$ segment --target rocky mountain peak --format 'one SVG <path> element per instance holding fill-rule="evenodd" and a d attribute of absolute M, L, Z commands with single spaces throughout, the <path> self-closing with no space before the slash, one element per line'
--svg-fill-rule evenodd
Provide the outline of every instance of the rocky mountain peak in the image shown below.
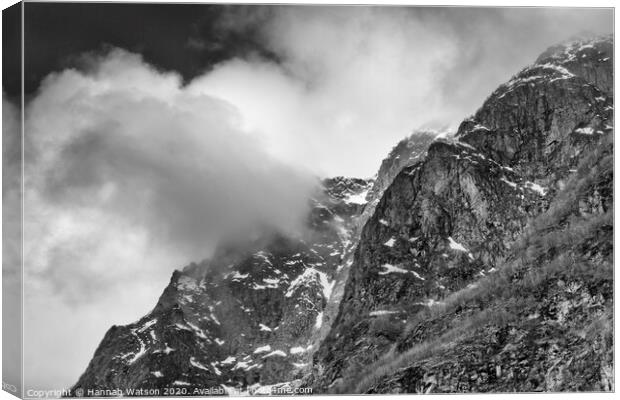
<path fill-rule="evenodd" d="M 479 110 L 471 117 L 462 122 L 456 136 L 458 140 L 473 146 L 488 157 L 525 175 L 530 180 L 560 181 L 567 171 L 575 166 L 579 155 L 590 142 L 590 136 L 599 137 L 613 129 L 613 98 L 610 93 L 613 63 L 613 54 L 609 36 L 585 41 L 573 41 L 551 48 L 541 55 L 533 65 L 526 67 L 492 93 Z"/>
<path fill-rule="evenodd" d="M 589 83 L 593 84 L 606 93 L 613 94 L 613 81 L 609 81 L 609 74 L 604 70 L 613 66 L 613 39 L 612 35 L 595 36 L 593 35 L 582 35 L 555 46 L 549 48 L 539 56 L 535 63 L 540 65 L 551 64 L 563 67 L 570 72 L 583 78 Z"/>
<path fill-rule="evenodd" d="M 458 337 L 459 319 L 452 314 L 426 325 L 424 321 L 440 313 L 444 303 L 460 304 L 456 299 L 465 299 L 483 282 L 491 282 L 530 222 L 550 208 L 554 197 L 564 192 L 574 179 L 572 174 L 602 146 L 613 132 L 613 99 L 606 85 L 613 81 L 612 56 L 604 38 L 586 43 L 565 45 L 541 55 L 536 63 L 525 68 L 491 94 L 475 114 L 461 123 L 455 136 L 440 138 L 431 143 L 424 157 L 401 170 L 386 189 L 362 231 L 336 321 L 314 358 L 313 373 L 307 380 L 319 391 L 345 392 L 367 390 L 368 386 L 356 384 L 363 376 L 390 380 L 389 374 L 377 375 L 377 371 L 390 371 L 422 356 L 414 352 L 396 357 L 394 343 L 406 343 L 399 352 L 418 344 L 422 350 L 435 345 L 431 338 L 440 333 Z M 438 386 L 437 378 L 426 375 L 432 368 L 426 367 L 420 374 L 401 379 L 409 385 L 396 392 L 425 390 Z M 601 187 L 592 200 L 603 213 L 607 210 L 598 200 L 601 192 L 609 193 Z M 447 377 L 461 374 L 458 361 Z M 442 390 L 460 390 L 448 380 Z M 408 336 L 417 330 L 424 331 L 426 336 Z M 464 310 L 464 320 L 475 311 Z M 510 379 L 517 385 L 513 371 Z"/>
<path fill-rule="evenodd" d="M 175 387 L 179 388 L 213 386 L 224 387 L 229 394 L 260 391 L 284 381 L 292 382 L 304 375 L 313 352 L 331 324 L 350 262 L 358 218 L 373 180 L 338 177 L 324 180 L 312 200 L 305 233 L 293 237 L 268 226 L 261 226 L 243 236 L 223 240 L 209 259 L 174 272 L 168 285 L 154 308 L 149 314 L 132 324 L 112 327 L 106 334 L 87 369 L 74 388 L 93 388 L 121 387 L 127 389 Z"/>
<path fill-rule="evenodd" d="M 210 259 L 175 272 L 153 311 L 131 325 L 111 327 L 75 388 L 149 388 L 222 386 L 229 394 L 269 392 L 273 386 L 312 386 L 316 392 L 388 392 L 557 390 L 577 382 L 586 390 L 609 386 L 608 324 L 611 296 L 608 273 L 611 258 L 609 219 L 613 211 L 610 145 L 613 141 L 613 48 L 610 37 L 573 40 L 553 47 L 494 91 L 475 114 L 461 123 L 455 135 L 421 130 L 400 141 L 383 161 L 375 179 L 336 177 L 323 180 L 319 191 L 312 197 L 304 234 L 296 237 L 267 229 L 257 231 L 254 239 L 222 243 Z M 600 326 L 605 335 L 600 337 L 594 333 Z"/>
<path fill-rule="evenodd" d="M 348 178 L 350 177 L 337 176 L 339 177 L 328 178 L 322 181 L 325 193 L 332 199 L 336 201 L 343 201 L 349 204 L 357 204 L 361 205 L 367 202 L 366 196 L 370 188 L 374 184 L 374 179 Z"/>

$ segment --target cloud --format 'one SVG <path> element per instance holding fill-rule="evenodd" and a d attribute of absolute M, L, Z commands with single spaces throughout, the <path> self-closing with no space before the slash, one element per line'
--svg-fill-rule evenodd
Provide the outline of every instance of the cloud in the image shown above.
<path fill-rule="evenodd" d="M 130 323 L 154 305 L 173 269 L 206 258 L 221 238 L 265 224 L 289 232 L 298 232 L 306 215 L 308 199 L 316 183 L 314 176 L 294 166 L 286 165 L 270 156 L 263 149 L 260 140 L 243 130 L 241 117 L 235 107 L 218 98 L 198 93 L 182 85 L 178 75 L 155 70 L 138 55 L 115 49 L 103 55 L 89 55 L 85 70 L 67 70 L 48 76 L 26 110 L 25 242 L 27 359 L 26 366 L 27 376 L 52 386 L 62 383 L 68 385 L 68 370 L 74 381 L 107 328 L 114 323 Z M 85 345 L 73 348 L 76 353 L 60 360 L 49 353 L 49 345 L 39 340 L 44 331 L 50 342 Z M 68 329 L 71 324 L 81 326 L 76 330 Z"/>
<path fill-rule="evenodd" d="M 73 384 L 82 372 L 104 332 L 113 324 L 129 323 L 150 310 L 169 279 L 171 270 L 208 256 L 221 237 L 267 222 L 283 230 L 298 232 L 316 176 L 372 176 L 389 149 L 415 127 L 455 125 L 476 109 L 493 89 L 538 56 L 542 50 L 584 28 L 598 32 L 611 29 L 611 13 L 604 10 L 493 9 L 368 7 L 254 7 L 231 7 L 216 24 L 217 41 L 191 36 L 185 44 L 194 49 L 222 48 L 230 37 L 239 42 L 260 43 L 260 51 L 247 50 L 184 82 L 178 74 L 158 70 L 137 55 L 118 49 L 82 56 L 80 69 L 68 69 L 48 76 L 26 108 L 25 254 L 26 280 L 26 383 L 43 389 Z"/>
<path fill-rule="evenodd" d="M 458 126 L 461 120 L 474 112 L 494 89 L 536 58 L 545 48 L 585 29 L 601 33 L 611 31 L 612 12 L 600 9 L 375 7 L 369 6 L 345 7 L 303 6 L 257 7 L 231 7 L 219 21 L 219 30 L 237 35 L 243 32 L 258 38 L 264 50 L 277 55 L 271 59 L 258 59 L 255 53 L 220 63 L 211 73 L 195 79 L 194 84 L 205 82 L 205 92 L 221 97 L 238 106 L 247 123 L 263 137 L 268 137 L 272 154 L 282 159 L 291 160 L 326 175 L 372 176 L 375 172 L 382 158 L 397 141 L 419 126 Z"/>
<path fill-rule="evenodd" d="M 74 214 L 83 213 L 74 230 L 93 219 L 97 224 L 129 224 L 162 241 L 168 241 L 188 252 L 188 257 L 199 257 L 208 252 L 208 245 L 225 234 L 259 222 L 266 222 L 283 229 L 296 229 L 306 209 L 306 200 L 313 182 L 309 176 L 266 155 L 257 139 L 242 130 L 240 117 L 234 107 L 224 101 L 183 88 L 177 75 L 160 73 L 144 63 L 139 56 L 120 50 L 115 50 L 93 61 L 93 68 L 86 72 L 70 70 L 47 77 L 34 101 L 28 106 L 26 128 L 30 145 L 26 154 L 28 202 L 46 202 L 49 207 Z M 57 239 L 64 233 L 44 236 Z M 107 222 L 97 218 L 110 218 Z"/>
<path fill-rule="evenodd" d="M 264 24 L 262 35 L 269 48 L 279 56 L 280 62 L 249 57 L 230 60 L 219 64 L 211 73 L 195 79 L 190 86 L 197 90 L 225 99 L 238 107 L 249 129 L 255 130 L 268 140 L 268 150 L 278 158 L 295 162 L 325 175 L 373 176 L 381 159 L 398 140 L 405 136 L 416 126 L 444 115 L 438 115 L 440 97 L 435 92 L 440 75 L 436 69 L 443 62 L 449 63 L 454 52 L 448 39 L 413 23 L 396 13 L 383 16 L 368 8 L 279 8 Z M 252 19 L 237 26 L 244 26 L 256 20 Z M 410 38 L 417 37 L 414 44 Z"/>
<path fill-rule="evenodd" d="M 20 388 L 21 350 L 22 333 L 21 328 L 21 289 L 22 285 L 21 272 L 21 193 L 21 137 L 20 110 L 6 99 L 3 93 L 2 106 L 2 157 L 3 161 L 2 180 L 2 285 L 3 344 L 3 365 L 14 367 L 4 369 L 4 375 L 3 380 Z"/>

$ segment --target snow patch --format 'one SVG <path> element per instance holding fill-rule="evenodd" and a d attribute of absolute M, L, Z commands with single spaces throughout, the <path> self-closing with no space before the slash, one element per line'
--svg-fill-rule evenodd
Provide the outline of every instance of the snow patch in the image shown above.
<path fill-rule="evenodd" d="M 284 297 L 291 297 L 297 288 L 308 281 L 313 280 L 318 281 L 321 285 L 323 294 L 326 300 L 329 300 L 335 284 L 335 280 L 330 283 L 326 274 L 322 272 L 310 267 L 308 268 L 301 274 L 291 282 L 289 287 Z"/>
<path fill-rule="evenodd" d="M 235 359 L 237 358 L 230 356 L 224 360 L 219 363 L 223 365 L 228 365 L 233 363 L 237 360 Z"/>
<path fill-rule="evenodd" d="M 174 351 L 176 351 L 177 350 L 170 347 L 166 344 L 166 346 L 164 350 L 156 351 L 158 352 L 162 352 L 167 355 Z"/>
<path fill-rule="evenodd" d="M 449 243 L 449 247 L 453 250 L 465 252 L 469 252 L 470 251 L 461 244 L 455 241 L 452 237 L 448 237 Z"/>
<path fill-rule="evenodd" d="M 146 322 L 141 328 L 137 329 L 137 332 L 143 332 L 155 324 L 156 324 L 157 320 L 158 319 L 153 319 L 151 320 Z"/>
<path fill-rule="evenodd" d="M 241 272 L 236 271 L 234 275 L 232 276 L 232 280 L 241 280 L 246 279 L 249 275 L 249 273 L 243 274 L 239 273 Z"/>
<path fill-rule="evenodd" d="M 290 354 L 299 354 L 303 353 L 307 351 L 304 347 L 292 347 L 290 350 Z"/>
<path fill-rule="evenodd" d="M 419 302 L 414 304 L 423 305 L 430 308 L 436 305 L 440 305 L 444 304 L 443 302 L 434 300 L 435 299 L 427 299 L 427 301 L 425 302 Z"/>
<path fill-rule="evenodd" d="M 209 369 L 199 362 L 194 359 L 194 357 L 190 357 L 190 364 L 196 368 L 201 369 L 206 371 L 210 371 Z"/>
<path fill-rule="evenodd" d="M 545 196 L 547 192 L 547 189 L 535 183 L 527 181 L 525 184 L 525 186 L 526 188 L 536 192 L 542 196 Z"/>
<path fill-rule="evenodd" d="M 221 376 L 222 372 L 217 368 L 216 363 L 213 362 L 209 364 L 212 366 L 212 367 L 216 375 Z"/>
<path fill-rule="evenodd" d="M 369 313 L 369 316 L 376 316 L 393 314 L 397 314 L 401 312 L 402 311 L 383 310 L 377 310 Z"/>
<path fill-rule="evenodd" d="M 204 333 L 202 329 L 188 321 L 187 324 L 188 326 L 196 332 L 197 336 L 198 336 L 203 339 L 207 339 L 207 337 Z"/>
<path fill-rule="evenodd" d="M 175 325 L 178 329 L 191 331 L 192 329 L 188 326 L 180 323 L 176 323 Z"/>
<path fill-rule="evenodd" d="M 480 124 L 476 124 L 472 129 L 472 131 L 480 130 L 484 130 L 488 131 L 492 130 L 485 126 Z"/>
<path fill-rule="evenodd" d="M 309 364 L 307 363 L 294 363 L 296 362 L 292 363 L 293 366 L 297 368 L 302 368 L 307 366 Z"/>
<path fill-rule="evenodd" d="M 213 321 L 214 322 L 218 325 L 221 325 L 219 321 L 211 309 L 210 317 Z"/>
<path fill-rule="evenodd" d="M 408 271 L 411 273 L 417 278 L 424 281 L 425 279 L 424 277 L 420 276 L 417 272 L 413 271 Z"/>
<path fill-rule="evenodd" d="M 319 312 L 316 317 L 315 324 L 315 329 L 320 329 L 322 325 L 323 317 L 323 312 Z"/>
<path fill-rule="evenodd" d="M 393 247 L 395 243 L 395 239 L 393 238 L 391 238 L 383 244 L 388 247 Z"/>
<path fill-rule="evenodd" d="M 278 356 L 285 357 L 287 356 L 285 352 L 281 350 L 275 350 L 270 353 L 263 356 L 262 358 L 267 358 L 273 356 Z"/>
<path fill-rule="evenodd" d="M 350 195 L 350 196 L 344 199 L 344 202 L 348 204 L 356 204 L 360 205 L 368 203 L 367 202 L 366 198 L 368 191 L 368 189 L 364 191 L 357 194 Z"/>
<path fill-rule="evenodd" d="M 594 129 L 591 127 L 586 127 L 582 128 L 579 128 L 574 131 L 577 133 L 589 135 L 591 135 L 594 133 Z"/>
<path fill-rule="evenodd" d="M 144 342 L 137 334 L 136 331 L 138 330 L 134 329 L 130 332 L 135 336 L 139 343 L 140 347 L 140 348 L 128 362 L 129 365 L 133 364 L 136 361 L 145 354 L 146 354 L 147 348 Z"/>
<path fill-rule="evenodd" d="M 232 369 L 234 370 L 239 369 L 243 369 L 246 371 L 247 371 L 252 368 L 252 367 L 249 362 L 239 361 Z"/>
<path fill-rule="evenodd" d="M 501 180 L 501 181 L 507 184 L 513 188 L 517 188 L 517 184 L 508 180 L 504 177 L 503 177 L 499 179 Z"/>
<path fill-rule="evenodd" d="M 385 270 L 378 273 L 381 275 L 385 275 L 391 273 L 407 273 L 411 272 L 407 270 L 387 263 L 382 265 L 382 266 Z"/>
<path fill-rule="evenodd" d="M 267 286 L 271 288 L 277 288 L 280 281 L 279 279 L 275 278 L 276 279 L 267 278 L 263 278 L 263 282 L 267 283 Z"/>
<path fill-rule="evenodd" d="M 259 347 L 254 350 L 254 354 L 258 354 L 263 352 L 267 352 L 271 351 L 271 347 L 270 345 L 267 345 Z"/>
<path fill-rule="evenodd" d="M 570 72 L 564 67 L 555 64 L 547 63 L 546 64 L 542 64 L 541 67 L 546 69 L 550 69 L 560 73 L 564 79 L 569 78 L 576 76 Z"/>
<path fill-rule="evenodd" d="M 426 280 L 416 272 L 414 271 L 407 270 L 403 268 L 387 263 L 382 265 L 382 266 L 385 270 L 379 272 L 379 275 L 386 275 L 392 273 L 411 273 L 417 278 L 421 280 Z"/>

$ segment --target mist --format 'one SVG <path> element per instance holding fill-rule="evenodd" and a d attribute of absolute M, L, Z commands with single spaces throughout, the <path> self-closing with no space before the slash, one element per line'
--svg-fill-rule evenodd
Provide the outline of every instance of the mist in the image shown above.
<path fill-rule="evenodd" d="M 317 183 L 316 176 L 293 165 L 286 165 L 266 153 L 259 140 L 241 129 L 241 117 L 233 106 L 222 100 L 182 87 L 179 75 L 159 72 L 145 63 L 140 56 L 117 48 L 103 54 L 90 56 L 85 70 L 68 70 L 48 76 L 26 110 L 25 199 L 26 342 L 27 376 L 50 383 L 61 381 L 69 385 L 68 377 L 49 374 L 49 363 L 70 362 L 74 380 L 105 331 L 112 323 L 127 323 L 138 318 L 153 306 L 174 269 L 207 258 L 221 238 L 265 224 L 287 233 L 299 232 L 303 224 L 310 196 Z M 77 353 L 74 357 L 55 347 L 54 343 L 70 343 Z M 45 340 L 39 338 L 46 331 Z"/>
<path fill-rule="evenodd" d="M 217 23 L 224 41 L 228 32 L 255 34 L 272 58 L 250 50 L 208 68 L 201 74 L 185 80 L 180 73 L 155 67 L 143 55 L 115 47 L 80 55 L 80 68 L 67 68 L 48 75 L 25 108 L 25 270 L 26 386 L 43 389 L 74 384 L 109 326 L 133 322 L 153 307 L 175 268 L 207 258 L 222 238 L 266 223 L 290 234 L 300 232 L 318 178 L 339 175 L 371 177 L 391 147 L 418 127 L 455 127 L 479 107 L 492 90 L 528 64 L 547 47 L 585 30 L 600 33 L 611 32 L 612 13 L 594 9 L 495 9 L 368 7 L 248 7 L 232 7 Z M 197 36 L 187 38 L 193 47 L 210 48 L 213 38 Z M 5 154 L 4 168 L 12 165 Z"/>
<path fill-rule="evenodd" d="M 278 157 L 309 168 L 324 176 L 338 175 L 368 177 L 374 174 L 381 160 L 398 141 L 419 127 L 432 128 L 455 127 L 475 111 L 495 88 L 534 60 L 546 48 L 582 32 L 611 33 L 613 24 L 612 14 L 606 9 L 417 7 L 325 6 L 238 7 L 234 6 L 219 21 L 220 36 L 226 38 L 227 33 L 254 35 L 276 59 L 265 59 L 253 54 L 219 63 L 209 74 L 194 79 L 194 83 L 205 82 L 207 91 L 238 106 L 248 125 L 270 140 L 270 152 Z M 213 37 L 191 37 L 192 43 L 213 44 Z"/>

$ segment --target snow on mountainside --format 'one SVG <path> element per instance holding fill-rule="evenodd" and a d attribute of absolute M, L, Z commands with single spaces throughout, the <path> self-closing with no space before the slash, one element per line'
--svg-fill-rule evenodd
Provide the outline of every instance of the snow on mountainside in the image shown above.
<path fill-rule="evenodd" d="M 491 94 L 475 115 L 462 122 L 456 135 L 432 142 L 424 159 L 402 170 L 389 186 L 362 231 L 338 315 L 313 360 L 313 373 L 304 381 L 318 392 L 402 393 L 559 390 L 610 390 L 611 279 L 612 171 L 610 154 L 613 137 L 612 49 L 610 36 L 554 47 Z M 594 315 L 588 307 L 599 310 Z"/>
<path fill-rule="evenodd" d="M 309 366 L 310 358 L 318 343 L 318 338 L 325 333 L 337 308 L 332 304 L 342 291 L 341 283 L 350 263 L 350 255 L 355 245 L 356 230 L 365 197 L 374 182 L 368 180 L 337 177 L 323 181 L 323 190 L 311 199 L 311 210 L 307 218 L 308 235 L 294 238 L 266 230 L 248 241 L 223 242 L 211 259 L 176 272 L 152 312 L 133 324 L 112 327 L 105 336 L 87 369 L 74 388 L 144 388 L 225 386 L 227 391 L 254 392 L 276 385 L 281 386 L 300 378 Z"/>
<path fill-rule="evenodd" d="M 388 155 L 382 162 L 373 185 L 369 191 L 367 197 L 367 202 L 362 214 L 360 221 L 363 225 L 372 215 L 376 207 L 384 192 L 403 168 L 412 165 L 421 159 L 426 156 L 426 152 L 432 141 L 439 137 L 444 137 L 448 135 L 447 130 L 440 130 L 420 129 L 415 131 L 408 137 L 403 139 L 395 145 Z"/>
<path fill-rule="evenodd" d="M 491 94 L 475 114 L 463 121 L 454 135 L 420 130 L 397 144 L 383 162 L 375 180 L 336 177 L 324 180 L 322 190 L 312 198 L 304 237 L 291 237 L 266 229 L 252 240 L 223 243 L 209 260 L 176 271 L 153 310 L 134 324 L 110 327 L 75 388 L 186 388 L 223 387 L 227 393 L 268 394 L 275 388 L 311 386 L 315 393 L 338 392 L 390 393 L 564 390 L 609 390 L 612 367 L 609 342 L 611 303 L 612 170 L 610 156 L 613 139 L 613 38 L 579 39 L 551 48 Z"/>
<path fill-rule="evenodd" d="M 609 75 L 609 67 L 613 65 L 613 38 L 611 34 L 600 38 L 592 37 L 586 37 L 578 38 L 550 48 L 538 57 L 535 64 L 552 64 L 565 69 L 572 73 L 582 77 L 588 82 L 594 85 L 606 93 L 613 94 L 613 74 Z"/>

